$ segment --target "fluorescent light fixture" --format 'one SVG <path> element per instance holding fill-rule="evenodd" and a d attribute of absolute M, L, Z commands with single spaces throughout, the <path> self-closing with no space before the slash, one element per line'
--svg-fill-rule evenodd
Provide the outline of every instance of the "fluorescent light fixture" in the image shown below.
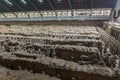
<path fill-rule="evenodd" d="M 26 4 L 28 3 L 24 0 L 21 0 L 22 3 Z"/>
<path fill-rule="evenodd" d="M 12 5 L 14 4 L 8 0 L 4 0 L 7 4 Z"/>
<path fill-rule="evenodd" d="M 42 3 L 44 1 L 42 0 L 38 0 L 38 2 Z"/>

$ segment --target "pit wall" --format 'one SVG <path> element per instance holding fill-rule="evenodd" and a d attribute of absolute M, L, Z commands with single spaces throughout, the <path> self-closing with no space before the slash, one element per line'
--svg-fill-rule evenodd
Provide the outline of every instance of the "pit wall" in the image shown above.
<path fill-rule="evenodd" d="M 75 62 L 79 63 L 79 61 L 83 61 L 87 63 L 85 64 L 95 64 L 99 62 L 100 60 L 99 53 L 95 52 L 86 52 L 74 50 L 75 51 L 68 49 L 57 48 L 55 49 L 50 49 L 42 48 L 41 50 L 43 51 L 45 55 L 51 57 L 55 57 L 66 60 Z M 51 53 L 46 53 L 48 51 Z M 86 56 L 87 57 L 82 57 L 82 56 Z M 96 50 L 98 49 L 93 49 Z"/>
<path fill-rule="evenodd" d="M 75 41 L 69 40 L 71 41 L 59 40 L 60 39 L 56 40 L 52 39 L 47 39 L 35 38 L 24 36 L 20 36 L 16 37 L 11 35 L 12 36 L 0 36 L 0 39 L 3 40 L 3 39 L 8 40 L 6 39 L 13 41 L 11 40 L 18 42 L 18 41 L 24 43 L 36 43 L 43 44 L 58 45 L 75 45 L 80 46 L 93 47 L 97 47 L 101 52 L 101 48 L 103 44 L 102 45 L 103 42 L 102 41 L 98 39 L 99 40 L 94 40 L 90 39 L 92 40 L 88 39 L 88 42 L 87 39 L 82 39 L 84 40 L 80 39 L 76 39 Z"/>
<path fill-rule="evenodd" d="M 87 64 L 95 64 L 100 62 L 98 61 L 101 61 L 99 56 L 100 54 L 98 48 L 94 47 L 88 47 L 78 46 L 80 47 L 76 46 L 67 46 L 63 45 L 65 46 L 61 45 L 63 46 L 47 45 L 46 46 L 44 45 L 45 46 L 39 45 L 40 46 L 34 45 L 28 45 L 30 46 L 26 45 L 22 45 L 25 47 L 20 46 L 20 49 L 16 46 L 10 46 L 4 49 L 4 51 L 11 52 L 17 55 L 21 52 L 18 51 L 22 49 L 22 51 L 26 52 L 30 54 L 34 54 L 32 53 L 38 54 L 42 54 L 49 57 L 55 57 L 66 60 L 73 61 L 78 63 L 79 62 L 82 64 L 83 63 L 79 61 L 82 61 L 83 61 Z M 31 49 L 32 51 L 32 52 L 30 51 Z"/>
<path fill-rule="evenodd" d="M 37 62 L 33 62 L 28 60 L 16 59 L 9 59 L 0 57 L 0 64 L 5 67 L 15 70 L 19 70 L 20 69 L 24 70 L 27 69 L 28 71 L 32 71 L 31 70 L 36 73 L 43 73 L 47 74 L 51 76 L 55 76 L 62 79 L 63 80 L 74 80 L 71 78 L 74 78 L 76 80 L 114 80 L 114 77 L 104 76 L 96 74 L 91 74 L 83 72 L 73 71 L 72 71 L 68 69 L 64 70 L 66 69 L 53 68 L 47 65 L 42 64 Z"/>
<path fill-rule="evenodd" d="M 94 20 L 96 21 L 92 20 L 94 21 L 90 20 L 92 21 L 80 21 L 76 20 L 72 21 L 68 20 L 70 21 L 37 21 L 39 22 L 35 21 L 15 21 L 17 22 L 13 21 L 7 21 L 9 22 L 5 21 L 6 22 L 2 21 L 4 22 L 0 22 L 0 25 L 4 25 L 8 26 L 13 25 L 24 25 L 22 26 L 27 25 L 54 25 L 52 24 L 57 25 L 62 25 L 75 26 L 81 26 L 79 25 L 84 26 L 98 26 L 102 27 L 103 26 L 103 22 L 105 21 L 100 21 Z"/>

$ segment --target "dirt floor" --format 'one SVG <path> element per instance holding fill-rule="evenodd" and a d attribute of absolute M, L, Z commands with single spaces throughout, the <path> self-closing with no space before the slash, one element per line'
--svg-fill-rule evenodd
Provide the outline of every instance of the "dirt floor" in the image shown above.
<path fill-rule="evenodd" d="M 0 66 L 0 80 L 61 80 L 54 77 L 51 77 L 47 75 L 43 74 L 39 74 L 35 73 L 34 74 L 30 72 L 29 72 L 26 70 L 20 70 L 18 71 L 10 70 L 6 68 Z"/>

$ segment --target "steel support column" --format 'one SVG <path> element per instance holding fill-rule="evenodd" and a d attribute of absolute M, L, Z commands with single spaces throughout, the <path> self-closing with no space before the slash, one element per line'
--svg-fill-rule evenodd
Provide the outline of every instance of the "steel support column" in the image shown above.
<path fill-rule="evenodd" d="M 40 12 L 34 3 L 33 4 L 30 0 L 26 0 L 29 1 L 31 4 L 35 9 L 35 10 L 39 12 L 42 18 L 43 18 L 43 16 L 41 12 L 41 10 Z"/>
<path fill-rule="evenodd" d="M 25 10 L 14 2 L 15 1 L 9 0 L 10 1 L 15 5 L 21 10 L 23 11 Z M 29 19 L 29 15 L 25 12 L 24 12 L 28 17 Z"/>
<path fill-rule="evenodd" d="M 57 13 L 55 9 L 50 0 L 47 0 L 51 8 L 55 13 L 56 15 L 56 19 L 57 17 Z"/>
<path fill-rule="evenodd" d="M 71 0 L 68 0 L 69 5 L 71 10 L 71 14 L 72 16 L 71 17 L 73 18 L 73 10 Z"/>
<path fill-rule="evenodd" d="M 16 14 L 15 13 L 10 10 L 12 9 L 10 9 L 6 6 L 4 4 L 0 3 L 0 5 L 4 7 L 8 12 L 12 12 L 16 17 L 17 18 Z M 4 13 L 3 12 L 3 14 L 4 14 Z M 7 17 L 7 16 L 6 15 L 6 17 Z"/>

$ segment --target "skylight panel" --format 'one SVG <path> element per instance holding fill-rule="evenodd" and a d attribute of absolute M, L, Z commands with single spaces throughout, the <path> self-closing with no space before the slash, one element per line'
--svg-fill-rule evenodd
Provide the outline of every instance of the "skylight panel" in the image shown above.
<path fill-rule="evenodd" d="M 58 3 L 61 3 L 63 1 L 61 0 L 57 0 Z"/>
<path fill-rule="evenodd" d="M 63 0 L 58 0 L 58 2 L 61 2 Z"/>
<path fill-rule="evenodd" d="M 12 5 L 14 4 L 8 0 L 4 0 L 7 4 Z"/>
<path fill-rule="evenodd" d="M 28 3 L 24 0 L 22 0 L 20 1 L 24 4 L 26 4 Z"/>
<path fill-rule="evenodd" d="M 38 0 L 38 2 L 42 3 L 44 1 L 42 0 Z"/>

